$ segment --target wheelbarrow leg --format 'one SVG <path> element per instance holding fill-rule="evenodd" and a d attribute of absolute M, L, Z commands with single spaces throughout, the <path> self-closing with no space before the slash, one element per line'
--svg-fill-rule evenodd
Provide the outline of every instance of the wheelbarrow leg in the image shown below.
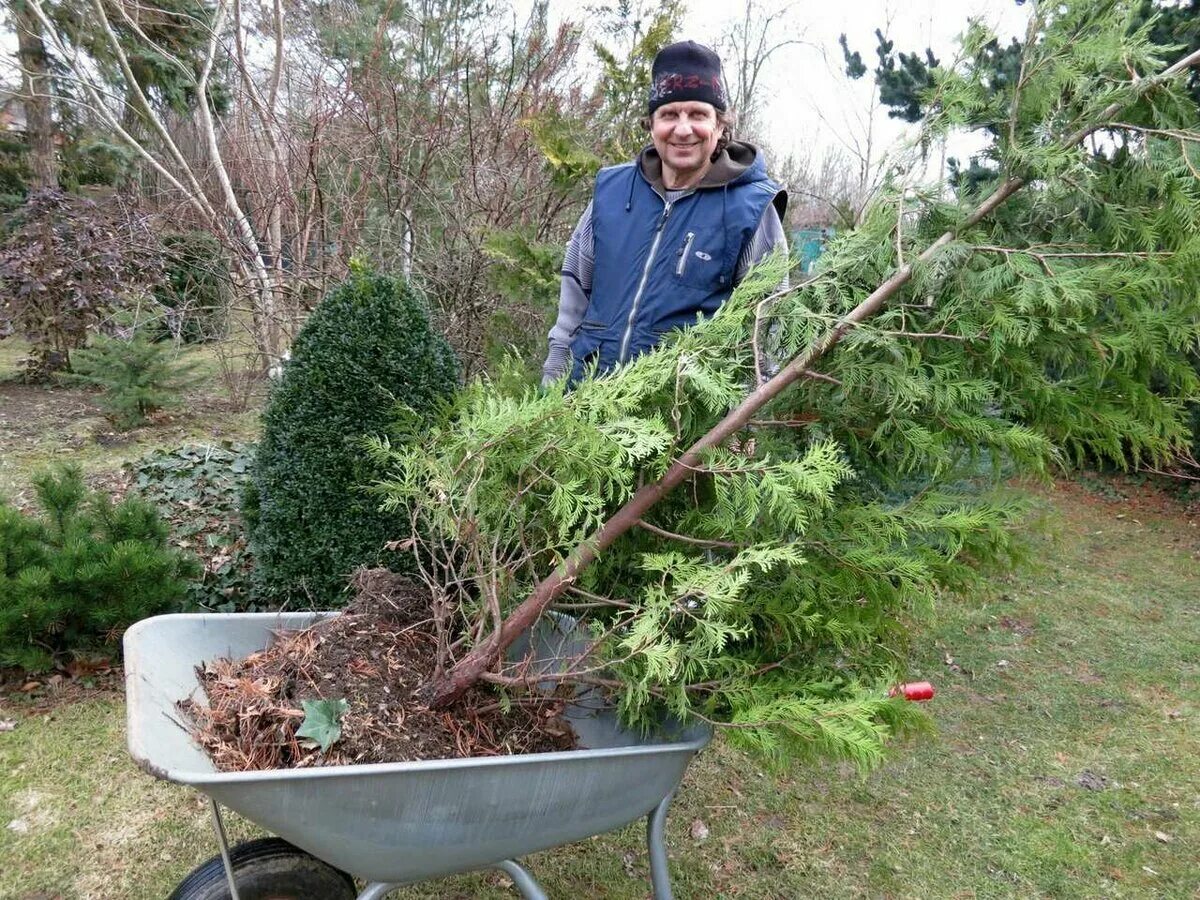
<path fill-rule="evenodd" d="M 494 865 L 493 868 L 505 872 L 510 878 L 526 900 L 548 900 L 548 896 L 533 877 L 530 872 L 513 860 L 504 860 Z"/>
<path fill-rule="evenodd" d="M 650 860 L 651 876 L 654 900 L 672 900 L 673 896 L 671 886 L 667 852 L 664 840 L 665 825 L 669 807 L 675 794 L 672 790 L 647 817 L 647 842 Z"/>
<path fill-rule="evenodd" d="M 218 842 L 220 853 L 224 867 L 231 900 L 240 900 L 238 889 L 236 884 L 231 861 L 226 833 L 218 804 L 214 798 L 209 797 L 210 808 L 214 831 Z"/>
<path fill-rule="evenodd" d="M 402 884 L 396 883 L 388 883 L 374 882 L 369 884 L 358 896 L 355 900 L 383 900 L 389 893 L 402 887 Z"/>
<path fill-rule="evenodd" d="M 548 900 L 548 896 L 529 872 L 513 860 L 505 860 L 490 867 L 502 871 L 509 876 L 525 900 Z M 404 885 L 397 883 L 380 883 L 371 883 L 363 892 L 358 895 L 357 900 L 382 900 L 391 892 L 398 889 Z"/>

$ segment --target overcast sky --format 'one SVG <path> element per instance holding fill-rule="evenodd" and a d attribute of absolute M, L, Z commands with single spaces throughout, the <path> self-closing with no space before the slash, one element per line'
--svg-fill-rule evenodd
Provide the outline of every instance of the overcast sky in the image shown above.
<path fill-rule="evenodd" d="M 896 50 L 922 50 L 929 46 L 944 63 L 954 58 L 957 37 L 972 16 L 984 19 L 1006 43 L 1009 37 L 1024 35 L 1030 5 L 1018 6 L 1014 0 L 798 0 L 792 3 L 759 0 L 759 7 L 788 10 L 779 38 L 798 38 L 806 43 L 784 48 L 771 58 L 761 90 L 766 103 L 770 142 L 779 153 L 791 151 L 818 157 L 827 149 L 862 136 L 871 92 L 870 76 L 853 83 L 846 78 L 838 36 L 845 32 L 850 48 L 859 52 L 870 69 L 874 66 L 877 41 L 873 31 L 880 27 L 895 43 Z M 687 2 L 688 10 L 681 36 L 712 44 L 745 7 L 743 2 Z M 888 144 L 899 138 L 906 126 L 880 111 L 875 118 L 876 132 Z M 965 155 L 975 148 L 971 141 L 959 141 L 949 152 Z"/>
<path fill-rule="evenodd" d="M 756 7 L 787 12 L 777 30 L 777 39 L 801 41 L 773 55 L 758 90 L 764 102 L 769 142 L 777 153 L 793 152 L 817 160 L 827 151 L 863 140 L 872 84 L 869 77 L 853 82 L 846 78 L 838 38 L 843 32 L 868 66 L 875 64 L 875 28 L 883 28 L 899 50 L 921 50 L 929 45 L 944 62 L 954 57 L 956 37 L 973 15 L 988 21 L 1003 40 L 1023 34 L 1030 5 L 1018 6 L 1014 0 L 793 0 L 755 0 Z M 745 0 L 685 0 L 686 14 L 680 36 L 713 45 L 745 8 Z M 907 126 L 887 117 L 886 110 L 878 110 L 874 119 L 876 147 L 896 142 Z M 577 1 L 551 0 L 552 20 L 587 20 L 586 7 Z M 14 36 L 4 33 L 0 46 L 0 74 L 15 79 Z M 949 152 L 964 158 L 978 146 L 970 139 L 952 141 Z M 533 0 L 509 0 L 517 19 L 527 16 Z"/>

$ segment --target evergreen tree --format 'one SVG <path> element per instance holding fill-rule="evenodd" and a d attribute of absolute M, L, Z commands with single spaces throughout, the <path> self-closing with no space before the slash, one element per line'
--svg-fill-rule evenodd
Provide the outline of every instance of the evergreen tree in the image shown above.
<path fill-rule="evenodd" d="M 184 343 L 201 343 L 225 337 L 231 296 L 231 274 L 226 256 L 219 243 L 211 234 L 200 230 L 162 235 L 164 279 L 155 291 L 155 298 L 165 309 L 161 331 Z"/>
<path fill-rule="evenodd" d="M 591 124 L 608 138 L 604 154 L 607 163 L 626 162 L 648 142 L 646 132 L 641 123 L 649 90 L 653 61 L 659 50 L 671 42 L 683 14 L 682 4 L 675 0 L 650 6 L 636 0 L 619 0 L 609 8 L 598 8 L 600 24 L 610 43 L 593 42 L 593 50 L 602 65 L 597 82 L 603 103 L 598 122 Z"/>
<path fill-rule="evenodd" d="M 177 360 L 174 345 L 154 340 L 144 327 L 135 327 L 129 337 L 94 334 L 90 347 L 76 352 L 72 358 L 73 372 L 63 378 L 69 381 L 101 388 L 100 402 L 118 428 L 127 430 L 144 424 L 150 414 L 164 408 L 176 406 L 182 402 L 181 392 L 197 383 L 195 363 L 183 364 Z"/>
<path fill-rule="evenodd" d="M 88 492 L 79 468 L 67 466 L 41 473 L 33 480 L 42 517 L 28 515 L 0 501 L 0 664 L 33 669 L 47 668 L 57 656 L 70 651 L 112 648 L 125 628 L 144 617 L 167 611 L 185 597 L 187 579 L 200 574 L 196 562 L 167 545 L 167 530 L 150 505 L 132 495 L 114 505 L 104 494 Z"/>
<path fill-rule="evenodd" d="M 1006 177 L 984 204 L 945 199 L 937 189 L 887 188 L 858 229 L 835 239 L 814 278 L 780 297 L 769 293 L 781 276 L 779 261 L 748 277 L 718 314 L 608 377 L 586 381 L 570 393 L 506 393 L 481 382 L 469 388 L 427 442 L 389 453 L 396 470 L 387 492 L 394 506 L 424 498 L 417 544 L 451 666 L 428 687 L 430 702 L 443 704 L 480 678 L 515 688 L 551 678 L 541 669 L 499 662 L 499 654 L 554 601 L 583 619 L 590 641 L 562 679 L 611 692 L 629 721 L 647 723 L 663 710 L 729 725 L 733 738 L 780 760 L 816 751 L 872 764 L 887 736 L 913 723 L 914 712 L 887 695 L 900 671 L 908 628 L 951 591 L 968 589 L 1019 554 L 1020 509 L 995 477 L 1007 470 L 1043 475 L 1081 456 L 1104 456 L 1123 466 L 1167 459 L 1188 441 L 1185 404 L 1200 388 L 1188 358 L 1200 339 L 1200 181 L 1191 174 L 1200 121 L 1180 74 L 1159 78 L 1165 62 L 1144 29 L 1129 29 L 1130 5 L 1079 3 L 1039 7 L 1018 78 L 998 92 L 977 67 L 934 73 L 937 109 L 925 122 L 931 140 L 952 128 L 994 125 Z M 1098 127 L 1131 135 L 1128 164 L 1099 179 L 1081 142 Z M 1059 216 L 1095 243 L 1042 242 Z M 987 50 L 996 36 L 974 23 L 965 36 L 968 60 Z M 774 377 L 760 371 L 763 349 L 789 363 Z"/>

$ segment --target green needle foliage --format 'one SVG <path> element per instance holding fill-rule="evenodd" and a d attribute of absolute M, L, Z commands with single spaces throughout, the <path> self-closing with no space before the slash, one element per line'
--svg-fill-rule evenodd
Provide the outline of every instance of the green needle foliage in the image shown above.
<path fill-rule="evenodd" d="M 181 393 L 197 382 L 194 364 L 179 363 L 174 344 L 154 340 L 144 327 L 137 327 L 129 338 L 97 334 L 93 336 L 90 347 L 75 352 L 72 357 L 72 373 L 62 377 L 69 381 L 101 388 L 100 403 L 118 429 L 127 430 L 144 424 L 150 414 L 161 409 L 176 406 L 182 402 Z"/>
<path fill-rule="evenodd" d="M 1019 560 L 1022 508 L 1003 491 L 1002 478 L 1016 473 L 1043 476 L 1077 459 L 1101 456 L 1121 465 L 1162 464 L 1187 445 L 1186 401 L 1199 391 L 1188 357 L 1200 344 L 1200 179 L 1190 172 L 1199 119 L 1180 78 L 1144 91 L 1129 76 L 1166 67 L 1142 30 L 1130 29 L 1127 3 L 1070 3 L 1039 11 L 1017 81 L 998 92 L 969 61 L 995 38 L 977 24 L 968 31 L 960 70 L 935 69 L 926 137 L 952 128 L 996 126 L 1003 165 L 1029 186 L 997 216 L 957 233 L 875 317 L 851 329 L 814 372 L 763 408 L 749 428 L 705 455 L 691 482 L 661 501 L 573 584 L 560 608 L 580 618 L 590 639 L 585 654 L 566 658 L 564 680 L 608 691 L 631 723 L 649 725 L 665 711 L 728 725 L 735 739 L 777 761 L 817 753 L 877 764 L 888 736 L 921 723 L 912 706 L 888 697 L 888 687 L 903 676 L 907 634 L 942 598 L 981 588 L 988 573 Z M 573 391 L 513 392 L 483 381 L 470 386 L 425 443 L 378 451 L 395 467 L 384 490 L 391 505 L 419 504 L 417 549 L 451 656 L 492 634 L 496 624 L 642 485 L 652 482 L 752 389 L 767 358 L 790 359 L 815 345 L 890 274 L 967 216 L 974 204 L 898 177 L 880 196 L 861 228 L 834 241 L 814 278 L 782 296 L 771 295 L 784 265 L 778 259 L 753 272 L 718 313 L 608 377 L 583 382 Z M 1124 156 L 1101 158 L 1062 141 L 1118 99 L 1127 101 Z M 547 677 L 511 662 L 488 676 L 511 687 Z"/>
<path fill-rule="evenodd" d="M 33 480 L 42 517 L 27 514 L 6 503 L 0 503 L 0 665 L 16 665 L 31 670 L 48 668 L 57 656 L 69 651 L 112 648 L 125 628 L 144 617 L 170 610 L 186 596 L 187 579 L 200 574 L 195 561 L 169 546 L 167 529 L 150 505 L 133 495 L 115 505 L 105 495 L 87 491 L 79 468 L 67 466 L 41 473 Z"/>

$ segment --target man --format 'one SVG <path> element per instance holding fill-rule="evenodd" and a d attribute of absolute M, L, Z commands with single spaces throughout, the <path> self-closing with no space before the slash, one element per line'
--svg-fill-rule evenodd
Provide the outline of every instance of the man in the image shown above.
<path fill-rule="evenodd" d="M 543 368 L 543 385 L 570 373 L 570 384 L 582 378 L 594 363 L 600 375 L 654 347 L 666 331 L 696 322 L 698 314 L 711 315 L 726 301 L 749 267 L 776 249 L 787 249 L 781 220 L 786 206 L 786 193 L 767 176 L 762 156 L 752 144 L 730 140 L 731 118 L 718 55 L 702 45 L 687 40 L 663 48 L 653 62 L 647 126 L 653 142 L 633 162 L 600 170 L 593 198 L 572 234 L 563 265 L 558 318 L 549 335 L 549 352 Z"/>

